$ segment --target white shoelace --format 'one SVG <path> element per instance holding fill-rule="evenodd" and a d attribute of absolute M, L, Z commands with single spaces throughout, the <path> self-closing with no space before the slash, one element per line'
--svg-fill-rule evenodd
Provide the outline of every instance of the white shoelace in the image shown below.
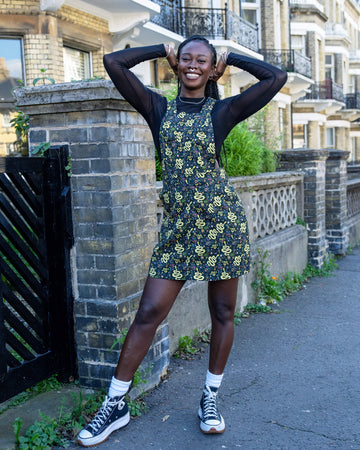
<path fill-rule="evenodd" d="M 89 424 L 94 431 L 95 432 L 99 431 L 98 430 L 103 424 L 107 419 L 111 412 L 114 405 L 118 404 L 118 410 L 122 407 L 124 402 L 122 401 L 119 402 L 115 401 L 111 401 L 112 399 L 106 396 L 106 397 L 99 411 L 95 417 L 91 422 L 90 424 Z"/>
<path fill-rule="evenodd" d="M 216 401 L 217 397 L 217 392 L 213 392 L 208 386 L 206 386 L 204 392 L 205 394 L 203 404 L 204 415 L 203 420 L 207 420 L 211 418 L 215 418 L 218 419 L 218 414 Z"/>

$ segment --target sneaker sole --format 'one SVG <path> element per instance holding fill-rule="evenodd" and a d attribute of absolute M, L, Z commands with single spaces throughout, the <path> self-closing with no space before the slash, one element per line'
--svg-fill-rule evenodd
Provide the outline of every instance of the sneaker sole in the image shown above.
<path fill-rule="evenodd" d="M 79 444 L 85 447 L 92 447 L 100 444 L 106 441 L 112 432 L 124 427 L 129 423 L 130 419 L 130 413 L 128 412 L 127 414 L 111 424 L 110 426 L 99 435 L 95 437 L 87 439 L 84 439 L 78 438 L 77 441 Z"/>
<path fill-rule="evenodd" d="M 198 415 L 198 416 L 200 420 L 200 429 L 202 433 L 207 434 L 219 434 L 224 433 L 225 429 L 225 424 L 222 416 L 220 414 L 220 416 L 222 420 L 220 424 L 218 425 L 208 425 L 203 422 L 202 421 L 202 413 L 201 408 L 199 408 Z"/>

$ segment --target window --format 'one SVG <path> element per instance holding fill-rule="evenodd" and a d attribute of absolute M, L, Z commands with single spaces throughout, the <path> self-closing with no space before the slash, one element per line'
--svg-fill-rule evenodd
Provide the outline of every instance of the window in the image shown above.
<path fill-rule="evenodd" d="M 8 101 L 12 102 L 13 98 L 11 92 L 13 88 L 19 85 L 18 80 L 24 80 L 22 50 L 22 43 L 21 39 L 16 39 L 0 38 L 0 102 Z"/>
<path fill-rule="evenodd" d="M 2 120 L 2 124 L 4 128 L 9 128 L 11 126 L 10 119 L 11 121 L 11 116 L 9 112 L 3 112 L 0 116 Z"/>
<path fill-rule="evenodd" d="M 326 147 L 329 148 L 334 148 L 335 146 L 335 129 L 333 128 L 326 128 Z"/>
<path fill-rule="evenodd" d="M 334 79 L 334 59 L 333 55 L 325 55 L 325 79 Z"/>
<path fill-rule="evenodd" d="M 305 50 L 305 36 L 303 35 L 292 35 L 291 38 L 291 47 L 292 49 L 297 51 L 303 55 L 305 56 L 306 55 Z"/>
<path fill-rule="evenodd" d="M 260 6 L 258 2 L 258 0 L 246 0 L 240 2 L 241 12 L 241 17 L 254 25 L 256 25 L 261 22 L 260 21 L 260 16 L 259 18 L 260 10 Z"/>
<path fill-rule="evenodd" d="M 0 156 L 4 156 L 15 151 L 14 143 L 17 139 L 15 131 L 11 126 L 10 121 L 15 111 L 14 103 L 14 99 L 12 95 L 12 89 L 19 86 L 19 81 L 24 79 L 24 70 L 22 44 L 22 39 L 16 38 L 0 37 Z"/>
<path fill-rule="evenodd" d="M 64 78 L 65 82 L 68 82 L 76 80 L 81 80 L 86 79 L 91 77 L 90 53 L 85 51 L 79 50 L 69 47 L 63 46 L 64 68 Z"/>
<path fill-rule="evenodd" d="M 257 17 L 256 10 L 243 9 L 242 12 L 242 17 L 247 21 L 253 24 L 254 25 L 256 25 L 257 21 Z"/>

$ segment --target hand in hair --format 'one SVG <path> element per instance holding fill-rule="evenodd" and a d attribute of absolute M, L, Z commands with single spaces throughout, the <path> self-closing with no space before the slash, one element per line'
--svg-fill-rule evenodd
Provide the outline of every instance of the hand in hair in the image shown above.
<path fill-rule="evenodd" d="M 171 45 L 165 45 L 165 48 L 167 52 L 166 58 L 171 68 L 175 74 L 176 76 L 178 72 L 177 68 L 178 66 L 178 63 L 176 55 L 174 49 Z"/>
<path fill-rule="evenodd" d="M 218 62 L 213 74 L 212 79 L 212 80 L 216 82 L 223 74 L 225 72 L 228 53 L 226 52 L 225 52 L 221 54 L 221 55 Z"/>

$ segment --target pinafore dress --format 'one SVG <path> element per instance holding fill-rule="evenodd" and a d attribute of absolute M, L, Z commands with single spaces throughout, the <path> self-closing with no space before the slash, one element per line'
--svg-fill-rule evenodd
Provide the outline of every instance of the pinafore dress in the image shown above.
<path fill-rule="evenodd" d="M 247 221 L 242 205 L 234 188 L 229 182 L 224 169 L 216 168 L 215 142 L 211 114 L 215 99 L 207 98 L 200 112 L 194 113 L 177 112 L 176 100 L 168 101 L 167 110 L 160 127 L 160 140 L 163 175 L 163 189 L 160 195 L 164 205 L 163 220 L 158 243 L 154 249 L 150 264 L 149 277 L 177 280 L 222 280 L 239 277 L 249 271 L 250 261 L 250 251 Z"/>

